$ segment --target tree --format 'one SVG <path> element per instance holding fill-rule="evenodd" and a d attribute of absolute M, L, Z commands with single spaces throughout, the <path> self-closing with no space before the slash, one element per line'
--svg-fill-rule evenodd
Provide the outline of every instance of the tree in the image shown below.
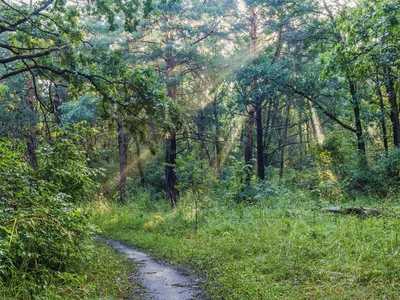
<path fill-rule="evenodd" d="M 223 16 L 215 14 L 215 9 L 224 5 L 215 1 L 209 1 L 202 3 L 195 1 L 164 1 L 153 4 L 153 9 L 138 27 L 138 34 L 129 42 L 133 61 L 142 61 L 152 65 L 162 74 L 167 96 L 177 103 L 183 101 L 178 89 L 189 75 L 199 74 L 202 67 L 201 53 L 200 49 L 203 42 L 218 30 Z M 172 208 L 177 204 L 179 194 L 177 188 L 177 179 L 175 170 L 177 151 L 177 137 L 181 123 L 176 115 L 172 120 L 172 125 L 166 135 L 165 168 L 165 191 L 166 199 L 170 201 Z M 210 22 L 205 23 L 202 18 Z"/>

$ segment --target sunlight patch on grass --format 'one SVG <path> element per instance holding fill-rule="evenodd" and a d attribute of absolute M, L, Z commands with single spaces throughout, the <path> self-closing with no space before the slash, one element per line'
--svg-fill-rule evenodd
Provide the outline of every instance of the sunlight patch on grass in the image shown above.
<path fill-rule="evenodd" d="M 400 289 L 398 284 L 400 259 L 398 254 L 400 250 L 398 232 L 400 221 L 395 213 L 388 211 L 379 218 L 375 217 L 364 219 L 353 216 L 333 215 L 314 210 L 312 205 L 300 199 L 293 201 L 292 194 L 283 192 L 267 200 L 253 205 L 245 205 L 240 208 L 232 203 L 227 206 L 215 199 L 200 211 L 199 228 L 195 229 L 194 222 L 187 213 L 193 211 L 190 199 L 183 199 L 181 206 L 174 211 L 166 211 L 160 203 L 160 209 L 150 210 L 136 210 L 135 213 L 127 214 L 136 205 L 130 204 L 125 207 L 113 207 L 107 212 L 96 219 L 106 235 L 146 249 L 158 258 L 184 265 L 204 275 L 207 294 L 212 299 L 352 299 L 396 299 L 400 297 Z M 119 222 L 111 224 L 106 222 L 117 217 Z M 153 224 L 152 230 L 145 230 L 145 224 Z M 294 214 L 286 214 L 287 209 L 292 209 Z M 358 208 L 364 203 L 357 203 Z"/>

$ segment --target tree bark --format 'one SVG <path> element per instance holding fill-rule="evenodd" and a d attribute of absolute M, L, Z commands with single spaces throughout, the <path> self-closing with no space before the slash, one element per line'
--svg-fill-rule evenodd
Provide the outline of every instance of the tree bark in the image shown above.
<path fill-rule="evenodd" d="M 119 154 L 120 176 L 119 188 L 120 198 L 120 203 L 125 203 L 126 199 L 126 194 L 127 172 L 127 148 L 121 117 L 119 117 L 117 121 L 118 146 Z"/>
<path fill-rule="evenodd" d="M 249 165 L 251 165 L 252 156 L 253 152 L 253 139 L 254 121 L 254 117 L 255 111 L 253 106 L 249 106 L 248 114 L 247 131 L 246 137 L 247 137 L 246 141 L 245 156 L 245 163 Z"/>
<path fill-rule="evenodd" d="M 289 122 L 289 118 L 290 108 L 291 104 L 290 101 L 287 101 L 285 111 L 284 122 L 281 134 L 280 143 L 281 152 L 280 153 L 280 165 L 279 178 L 281 179 L 283 178 L 284 166 L 284 159 L 285 149 L 285 145 L 287 141 L 287 131 Z"/>
<path fill-rule="evenodd" d="M 247 127 L 247 136 L 245 152 L 245 163 L 249 166 L 249 170 L 247 180 L 251 179 L 250 178 L 250 174 L 252 169 L 251 165 L 253 163 L 251 162 L 253 153 L 253 140 L 254 122 L 254 118 L 255 110 L 254 106 L 250 104 L 251 105 L 247 105 L 248 118 Z M 257 42 L 258 38 L 257 25 L 257 16 L 256 11 L 254 7 L 251 8 L 250 23 L 250 55 L 253 59 L 257 54 Z M 256 78 L 252 81 L 255 82 Z M 251 84 L 254 85 L 254 83 Z"/>
<path fill-rule="evenodd" d="M 176 188 L 177 181 L 175 172 L 176 158 L 176 130 L 172 130 L 169 135 L 166 142 L 166 159 L 165 157 L 166 165 L 165 173 L 166 183 L 166 199 L 170 201 L 171 208 L 174 208 L 177 204 L 179 196 L 179 192 Z"/>
<path fill-rule="evenodd" d="M 256 112 L 256 125 L 257 147 L 257 163 L 258 177 L 261 181 L 265 179 L 265 173 L 263 143 L 263 131 L 262 112 L 262 108 L 260 103 L 258 103 L 255 110 Z"/>
<path fill-rule="evenodd" d="M 207 151 L 206 148 L 206 144 L 204 140 L 205 128 L 205 117 L 203 109 L 201 109 L 197 117 L 197 133 L 199 140 L 200 144 L 199 159 L 202 160 L 203 160 Z"/>
<path fill-rule="evenodd" d="M 37 144 L 36 125 L 35 106 L 34 108 L 35 104 L 34 98 L 35 100 L 33 83 L 32 80 L 29 84 L 29 99 L 28 103 L 29 115 L 29 128 L 28 133 L 27 150 L 29 159 L 29 163 L 35 172 L 38 168 L 38 162 L 36 150 L 37 150 Z"/>
<path fill-rule="evenodd" d="M 384 147 L 386 155 L 388 154 L 388 146 L 387 129 L 385 119 L 386 114 L 383 97 L 381 90 L 381 88 L 379 82 L 379 78 L 377 77 L 376 89 L 376 93 L 379 100 L 379 103 L 381 112 L 381 116 L 380 121 L 381 119 L 382 138 L 383 139 Z"/>
<path fill-rule="evenodd" d="M 215 126 L 215 140 L 216 160 L 216 170 L 218 175 L 220 176 L 221 174 L 222 151 L 221 147 L 220 138 L 220 126 L 219 121 L 218 108 L 217 97 L 215 97 L 213 103 L 213 111 Z"/>
<path fill-rule="evenodd" d="M 176 189 L 177 179 L 175 171 L 176 161 L 176 153 L 177 149 L 176 136 L 176 129 L 172 129 L 169 133 L 169 135 L 166 140 L 165 172 L 165 195 L 166 199 L 170 201 L 171 208 L 175 208 L 178 202 L 179 196 L 179 191 Z M 167 48 L 164 54 L 166 73 L 167 82 L 166 84 L 167 96 L 176 101 L 177 83 L 173 82 L 170 82 L 173 77 L 174 62 L 172 56 L 171 49 L 167 47 L 171 39 L 169 31 L 164 36 L 164 44 Z"/>
<path fill-rule="evenodd" d="M 272 132 L 273 134 L 272 128 L 277 125 L 278 121 L 279 107 L 279 102 L 276 98 L 273 102 L 271 101 L 270 113 L 268 117 L 270 118 L 270 127 L 265 131 L 269 133 L 266 136 L 266 145 L 265 147 L 266 155 L 265 163 L 268 167 L 271 163 L 271 158 L 268 152 L 268 149 L 271 143 L 272 139 Z"/>
<path fill-rule="evenodd" d="M 400 144 L 400 129 L 399 114 L 399 110 L 397 102 L 397 97 L 395 89 L 394 77 L 393 75 L 392 68 L 390 67 L 385 67 L 385 84 L 387 95 L 389 101 L 390 107 L 390 117 L 392 124 L 393 138 L 394 146 L 399 148 Z"/>
<path fill-rule="evenodd" d="M 302 114 L 301 107 L 298 107 L 298 133 L 299 145 L 299 149 L 300 161 L 304 160 L 303 159 L 304 152 L 303 149 L 303 139 L 302 118 Z"/>
<path fill-rule="evenodd" d="M 355 120 L 358 149 L 361 159 L 360 166 L 365 167 L 367 162 L 366 157 L 366 148 L 364 139 L 363 135 L 363 131 L 362 127 L 360 110 L 359 105 L 359 96 L 357 93 L 357 91 L 355 83 L 351 80 L 349 80 L 349 83 L 350 93 L 352 97 L 353 103 L 353 108 Z"/>

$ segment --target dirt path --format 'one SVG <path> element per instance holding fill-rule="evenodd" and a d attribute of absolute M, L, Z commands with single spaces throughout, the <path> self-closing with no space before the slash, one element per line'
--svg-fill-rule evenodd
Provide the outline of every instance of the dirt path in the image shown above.
<path fill-rule="evenodd" d="M 123 244 L 117 241 L 106 239 L 100 239 L 104 242 L 112 247 L 117 251 L 123 253 L 128 258 L 133 260 L 138 266 L 140 270 L 139 273 L 143 285 L 146 290 L 144 297 L 145 299 L 164 300 L 181 300 L 198 299 L 199 290 L 196 290 L 196 283 L 192 278 L 164 263 L 158 262 L 148 255 L 142 252 L 138 251 L 134 248 Z"/>

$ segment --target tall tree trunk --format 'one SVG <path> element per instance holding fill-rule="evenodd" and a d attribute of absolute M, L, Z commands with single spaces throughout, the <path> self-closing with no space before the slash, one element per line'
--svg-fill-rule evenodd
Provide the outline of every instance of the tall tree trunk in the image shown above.
<path fill-rule="evenodd" d="M 176 153 L 177 149 L 176 136 L 176 130 L 171 130 L 166 140 L 166 149 L 165 164 L 166 162 L 165 171 L 165 185 L 166 199 L 170 201 L 171 208 L 175 208 L 178 202 L 179 196 L 179 192 L 176 187 L 177 183 L 177 179 L 175 171 L 176 163 Z M 176 84 L 167 85 L 167 94 L 170 98 L 175 99 L 176 97 Z"/>
<path fill-rule="evenodd" d="M 119 189 L 120 197 L 120 201 L 121 203 L 125 203 L 126 198 L 126 194 L 127 172 L 127 148 L 124 131 L 121 117 L 118 117 L 117 123 L 118 145 L 119 154 L 120 176 Z"/>
<path fill-rule="evenodd" d="M 145 180 L 143 168 L 141 162 L 141 154 L 139 141 L 136 135 L 134 135 L 134 140 L 136 148 L 136 155 L 137 157 L 136 162 L 139 173 L 140 179 L 140 186 L 142 186 L 142 188 L 145 184 Z"/>
<path fill-rule="evenodd" d="M 213 111 L 215 126 L 215 140 L 216 160 L 216 165 L 217 175 L 221 175 L 222 152 L 220 140 L 220 128 L 218 110 L 217 96 L 215 96 L 213 103 Z"/>
<path fill-rule="evenodd" d="M 300 161 L 304 160 L 303 159 L 304 152 L 303 151 L 303 133 L 302 124 L 303 126 L 302 117 L 302 112 L 301 107 L 298 107 L 298 131 L 299 147 Z"/>
<path fill-rule="evenodd" d="M 206 146 L 204 139 L 205 129 L 205 117 L 203 109 L 202 108 L 197 117 L 197 133 L 199 140 L 200 144 L 199 159 L 202 160 L 203 160 L 207 151 Z"/>
<path fill-rule="evenodd" d="M 251 104 L 249 107 L 248 113 L 247 132 L 246 137 L 247 137 L 246 141 L 245 156 L 245 162 L 246 164 L 251 165 L 251 161 L 253 156 L 253 140 L 254 120 L 254 116 L 255 112 L 254 108 Z"/>
<path fill-rule="evenodd" d="M 287 133 L 289 121 L 289 117 L 290 109 L 291 104 L 290 101 L 287 101 L 285 111 L 283 126 L 281 134 L 280 143 L 279 147 L 281 148 L 280 151 L 280 165 L 279 178 L 282 179 L 283 177 L 284 166 L 284 162 L 285 146 L 287 142 Z"/>
<path fill-rule="evenodd" d="M 273 127 L 277 125 L 278 125 L 279 103 L 280 102 L 276 99 L 270 104 L 271 106 L 270 110 L 271 114 L 271 115 L 268 116 L 271 118 L 270 125 L 270 129 L 265 130 L 269 132 L 269 133 L 266 137 L 266 144 L 265 146 L 266 158 L 265 162 L 268 167 L 271 163 L 271 157 L 268 152 L 269 145 L 271 144 L 272 139 Z"/>
<path fill-rule="evenodd" d="M 171 208 L 174 208 L 178 202 L 179 194 L 178 190 L 176 189 L 176 185 L 177 181 L 175 172 L 176 158 L 176 131 L 172 130 L 170 133 L 166 143 L 166 160 L 165 158 L 166 164 L 165 174 L 166 182 L 166 199 L 170 201 Z"/>
<path fill-rule="evenodd" d="M 384 145 L 384 147 L 386 155 L 388 154 L 388 146 L 387 129 L 385 119 L 386 114 L 383 97 L 381 90 L 381 86 L 380 85 L 378 76 L 377 75 L 376 92 L 377 96 L 379 100 L 381 115 L 380 121 L 381 120 L 382 137 Z"/>
<path fill-rule="evenodd" d="M 36 149 L 37 151 L 37 144 L 36 127 L 35 104 L 34 87 L 33 82 L 32 80 L 29 84 L 29 99 L 28 103 L 29 113 L 29 128 L 28 133 L 27 150 L 30 164 L 32 168 L 36 171 L 38 168 L 38 163 Z"/>
<path fill-rule="evenodd" d="M 392 124 L 393 138 L 394 146 L 399 148 L 400 144 L 400 132 L 399 111 L 397 101 L 397 97 L 395 89 L 395 83 L 394 81 L 395 79 L 393 75 L 392 68 L 390 67 L 385 67 L 385 84 L 387 95 L 389 101 L 390 107 L 390 117 Z"/>
<path fill-rule="evenodd" d="M 255 110 L 256 112 L 256 125 L 257 147 L 257 163 L 258 177 L 260 180 L 264 180 L 265 176 L 264 156 L 263 145 L 263 131 L 262 112 L 262 108 L 260 103 L 258 103 Z"/>
<path fill-rule="evenodd" d="M 270 100 L 267 104 L 268 111 L 267 114 L 267 118 L 266 118 L 264 126 L 265 126 L 264 135 L 264 144 L 263 146 L 265 151 L 263 152 L 268 152 L 267 147 L 267 142 L 270 132 L 270 125 L 272 117 L 273 110 L 272 107 L 273 107 L 271 102 Z"/>
<path fill-rule="evenodd" d="M 357 93 L 357 91 L 355 83 L 351 80 L 349 80 L 349 83 L 350 93 L 352 97 L 353 101 L 353 108 L 355 120 L 358 149 L 360 156 L 361 160 L 360 162 L 360 166 L 364 168 L 365 167 L 367 162 L 366 157 L 366 148 L 364 139 L 362 126 L 361 119 L 359 103 L 359 96 Z"/>
<path fill-rule="evenodd" d="M 254 118 L 255 110 L 254 106 L 250 104 L 251 105 L 247 105 L 248 118 L 247 127 L 247 135 L 245 153 L 245 163 L 249 166 L 248 181 L 250 178 L 250 173 L 252 168 L 251 166 L 252 162 L 251 162 L 253 155 L 253 140 L 254 122 Z M 250 24 L 250 55 L 253 59 L 257 54 L 257 42 L 258 38 L 257 25 L 257 17 L 256 10 L 253 6 L 251 9 Z M 252 85 L 254 85 L 256 78 L 254 78 Z"/>
<path fill-rule="evenodd" d="M 175 171 L 176 163 L 176 153 L 177 149 L 176 136 L 176 129 L 174 129 L 169 132 L 169 136 L 166 140 L 165 173 L 165 195 L 166 199 L 170 201 L 171 208 L 175 208 L 178 202 L 179 196 L 179 192 L 176 187 L 177 183 L 177 179 Z M 174 64 L 170 47 L 167 47 L 170 42 L 170 35 L 167 31 L 164 38 L 164 43 L 167 49 L 164 54 L 165 54 L 165 61 L 167 84 L 166 82 L 167 96 L 176 101 L 177 88 L 177 84 L 171 80 L 173 77 L 173 72 Z"/>
<path fill-rule="evenodd" d="M 272 117 L 272 101 L 270 100 L 267 105 L 268 109 L 267 117 L 265 121 L 264 128 L 265 128 L 264 132 L 263 147 L 264 165 L 268 166 L 269 165 L 268 158 L 268 148 L 269 144 L 268 143 L 271 132 L 270 125 Z"/>

